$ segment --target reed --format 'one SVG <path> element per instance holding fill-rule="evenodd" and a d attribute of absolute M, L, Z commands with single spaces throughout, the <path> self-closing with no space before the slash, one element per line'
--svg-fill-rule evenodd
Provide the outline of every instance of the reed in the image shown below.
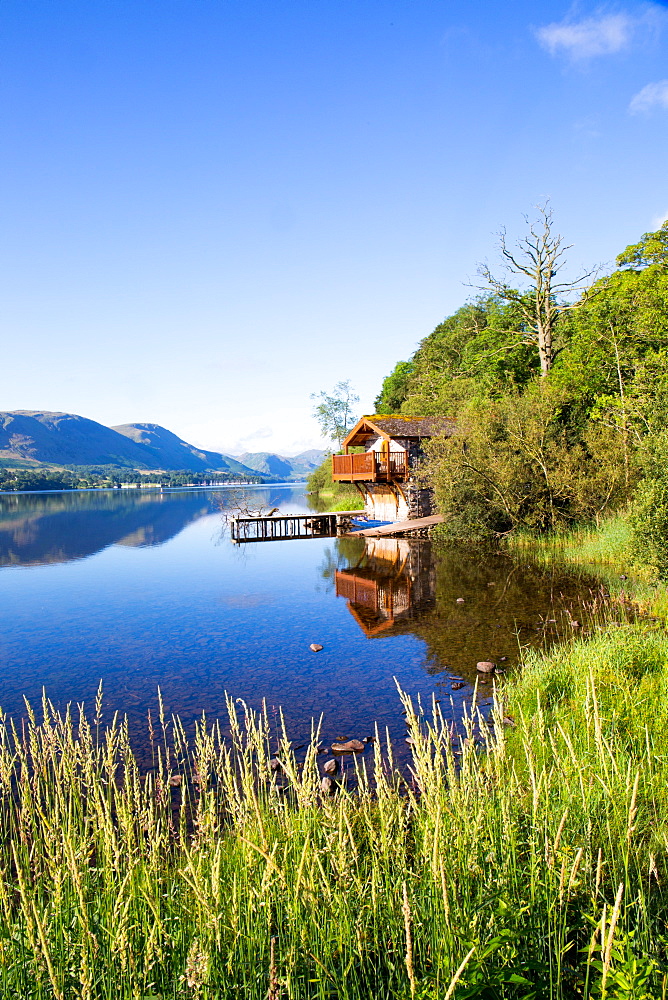
<path fill-rule="evenodd" d="M 38 719 L 31 709 L 22 729 L 0 718 L 0 996 L 71 1000 L 148 1000 L 184 998 L 431 998 L 453 997 L 620 998 L 665 996 L 668 826 L 668 637 L 634 627 L 530 658 L 521 677 L 497 691 L 492 719 L 486 721 L 470 705 L 463 737 L 453 738 L 451 720 L 437 703 L 424 712 L 403 695 L 412 744 L 410 773 L 399 772 L 386 739 L 378 734 L 368 760 L 358 758 L 354 782 L 342 782 L 331 795 L 321 791 L 317 726 L 298 760 L 285 730 L 275 738 L 266 715 L 231 702 L 225 728 L 202 720 L 190 739 L 179 721 L 160 712 L 153 769 L 141 773 L 124 720 L 89 721 L 83 713 L 59 715 L 45 699 Z"/>

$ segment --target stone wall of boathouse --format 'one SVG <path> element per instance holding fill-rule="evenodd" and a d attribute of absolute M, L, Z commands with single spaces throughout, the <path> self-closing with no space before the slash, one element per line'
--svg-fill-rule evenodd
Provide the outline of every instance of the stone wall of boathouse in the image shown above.
<path fill-rule="evenodd" d="M 402 484 L 401 490 L 392 485 L 380 483 L 365 483 L 365 512 L 368 517 L 374 520 L 387 521 L 399 521 L 420 518 L 429 516 L 435 512 L 433 490 L 416 483 L 409 483 Z"/>

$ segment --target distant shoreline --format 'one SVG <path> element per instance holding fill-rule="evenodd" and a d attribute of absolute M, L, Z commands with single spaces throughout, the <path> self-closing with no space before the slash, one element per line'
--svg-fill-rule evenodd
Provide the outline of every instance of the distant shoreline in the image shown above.
<path fill-rule="evenodd" d="M 216 490 L 236 488 L 252 489 L 273 488 L 290 488 L 308 485 L 305 480 L 301 482 L 253 483 L 224 483 L 212 485 L 201 485 L 166 487 L 162 487 L 158 484 L 139 485 L 131 487 L 92 487 L 76 488 L 65 490 L 0 490 L 0 496 L 9 496 L 64 493 L 69 494 L 76 492 L 110 492 L 114 493 L 155 492 L 176 492 L 192 490 Z"/>

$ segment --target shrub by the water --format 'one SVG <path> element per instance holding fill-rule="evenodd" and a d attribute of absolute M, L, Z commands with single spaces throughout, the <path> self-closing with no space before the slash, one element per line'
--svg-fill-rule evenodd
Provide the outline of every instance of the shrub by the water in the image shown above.
<path fill-rule="evenodd" d="M 639 486 L 635 496 L 630 518 L 633 536 L 633 551 L 639 561 L 654 568 L 661 580 L 668 580 L 668 475 L 645 478 Z"/>

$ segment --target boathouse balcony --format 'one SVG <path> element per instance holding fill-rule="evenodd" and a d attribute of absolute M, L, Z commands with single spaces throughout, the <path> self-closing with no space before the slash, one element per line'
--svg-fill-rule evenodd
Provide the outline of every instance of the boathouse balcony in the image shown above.
<path fill-rule="evenodd" d="M 378 482 L 405 481 L 409 475 L 408 456 L 406 451 L 371 451 L 355 454 L 332 455 L 332 477 L 334 481 L 345 482 Z"/>

